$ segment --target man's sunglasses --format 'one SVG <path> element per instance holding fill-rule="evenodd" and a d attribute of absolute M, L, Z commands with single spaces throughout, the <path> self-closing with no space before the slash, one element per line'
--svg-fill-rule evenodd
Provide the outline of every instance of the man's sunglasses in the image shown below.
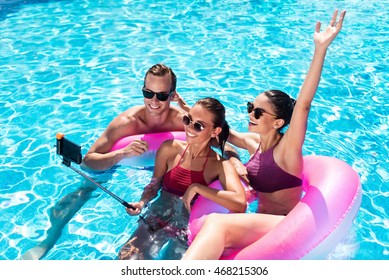
<path fill-rule="evenodd" d="M 144 97 L 148 99 L 152 99 L 156 94 L 158 100 L 161 101 L 165 101 L 172 95 L 174 91 L 169 92 L 171 93 L 161 92 L 154 92 L 150 90 L 149 90 L 144 87 L 142 90 L 143 94 Z"/>
<path fill-rule="evenodd" d="M 198 133 L 205 129 L 204 125 L 198 122 L 193 122 L 190 117 L 185 115 L 184 117 L 183 115 L 183 123 L 185 126 L 189 126 L 192 122 L 193 123 L 193 127 L 194 131 Z"/>
<path fill-rule="evenodd" d="M 247 111 L 249 114 L 254 111 L 254 115 L 255 119 L 259 119 L 263 114 L 267 114 L 273 116 L 273 117 L 277 117 L 277 116 L 268 112 L 261 108 L 254 108 L 254 106 L 252 102 L 248 102 L 247 105 Z"/>

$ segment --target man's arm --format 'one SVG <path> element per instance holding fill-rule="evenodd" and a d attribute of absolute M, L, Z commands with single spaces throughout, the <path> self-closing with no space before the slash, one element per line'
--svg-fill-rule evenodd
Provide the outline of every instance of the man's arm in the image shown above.
<path fill-rule="evenodd" d="M 113 151 L 111 150 L 115 142 L 121 138 L 133 134 L 135 130 L 134 126 L 135 122 L 128 121 L 128 112 L 123 113 L 112 121 L 107 128 L 99 138 L 92 146 L 83 158 L 83 164 L 87 167 L 96 170 L 105 170 L 109 169 L 115 165 L 121 160 L 128 157 L 137 156 L 144 153 L 148 148 L 147 142 L 140 140 L 136 140 L 134 141 L 124 148 Z"/>
<path fill-rule="evenodd" d="M 109 142 L 111 142 L 107 136 L 107 132 L 104 132 L 97 141 L 96 141 L 85 155 L 83 159 L 83 165 L 94 170 L 106 170 L 110 168 L 119 162 L 123 158 L 123 154 L 120 150 L 109 152 L 113 144 Z"/>

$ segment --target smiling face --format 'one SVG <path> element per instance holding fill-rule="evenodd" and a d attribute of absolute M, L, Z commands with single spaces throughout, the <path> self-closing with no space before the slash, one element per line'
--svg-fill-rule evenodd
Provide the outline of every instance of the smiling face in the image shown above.
<path fill-rule="evenodd" d="M 268 98 L 265 94 L 262 93 L 256 97 L 253 103 L 253 109 L 249 115 L 249 131 L 253 132 L 262 133 L 274 129 L 275 124 L 277 121 L 274 110 Z M 262 113 L 259 118 L 255 118 L 255 109 L 258 108 Z"/>
<path fill-rule="evenodd" d="M 150 74 L 148 74 L 145 79 L 144 88 L 147 91 L 157 93 L 162 93 L 168 95 L 170 94 L 172 85 L 171 77 L 168 75 L 161 76 L 157 76 Z M 158 100 L 157 96 L 155 93 L 152 98 L 144 98 L 144 103 L 147 111 L 150 115 L 155 116 L 160 116 L 164 112 L 168 110 L 170 106 L 170 102 L 172 95 L 168 97 L 166 101 L 162 101 Z"/>
<path fill-rule="evenodd" d="M 216 128 L 215 129 L 214 124 L 213 115 L 201 105 L 197 104 L 191 108 L 189 112 L 185 122 L 184 121 L 185 126 L 186 136 L 188 143 L 192 143 L 209 142 L 210 138 L 214 138 L 220 133 L 221 129 L 220 127 Z"/>

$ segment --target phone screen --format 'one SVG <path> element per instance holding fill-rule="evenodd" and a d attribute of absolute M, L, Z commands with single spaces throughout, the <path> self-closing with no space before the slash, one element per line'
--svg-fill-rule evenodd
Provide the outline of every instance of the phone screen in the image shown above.
<path fill-rule="evenodd" d="M 67 160 L 73 162 L 79 165 L 82 161 L 81 147 L 78 145 L 69 140 L 68 140 L 64 137 L 60 138 L 62 139 L 57 139 L 57 154 L 63 156 L 64 160 Z"/>

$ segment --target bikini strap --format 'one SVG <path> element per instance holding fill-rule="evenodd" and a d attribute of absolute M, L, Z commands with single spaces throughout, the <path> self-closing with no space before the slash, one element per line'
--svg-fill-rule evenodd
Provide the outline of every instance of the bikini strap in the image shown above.
<path fill-rule="evenodd" d="M 177 165 L 175 166 L 179 166 L 182 160 L 182 159 L 186 152 L 189 146 L 189 144 L 188 144 L 184 151 L 181 155 L 180 159 Z M 204 171 L 206 163 L 207 163 L 211 150 L 211 148 L 209 148 L 208 155 L 207 153 L 206 159 L 204 163 L 202 171 Z"/>
<path fill-rule="evenodd" d="M 260 154 L 261 142 L 260 142 L 257 149 L 256 150 L 252 157 L 254 157 L 257 153 Z"/>

